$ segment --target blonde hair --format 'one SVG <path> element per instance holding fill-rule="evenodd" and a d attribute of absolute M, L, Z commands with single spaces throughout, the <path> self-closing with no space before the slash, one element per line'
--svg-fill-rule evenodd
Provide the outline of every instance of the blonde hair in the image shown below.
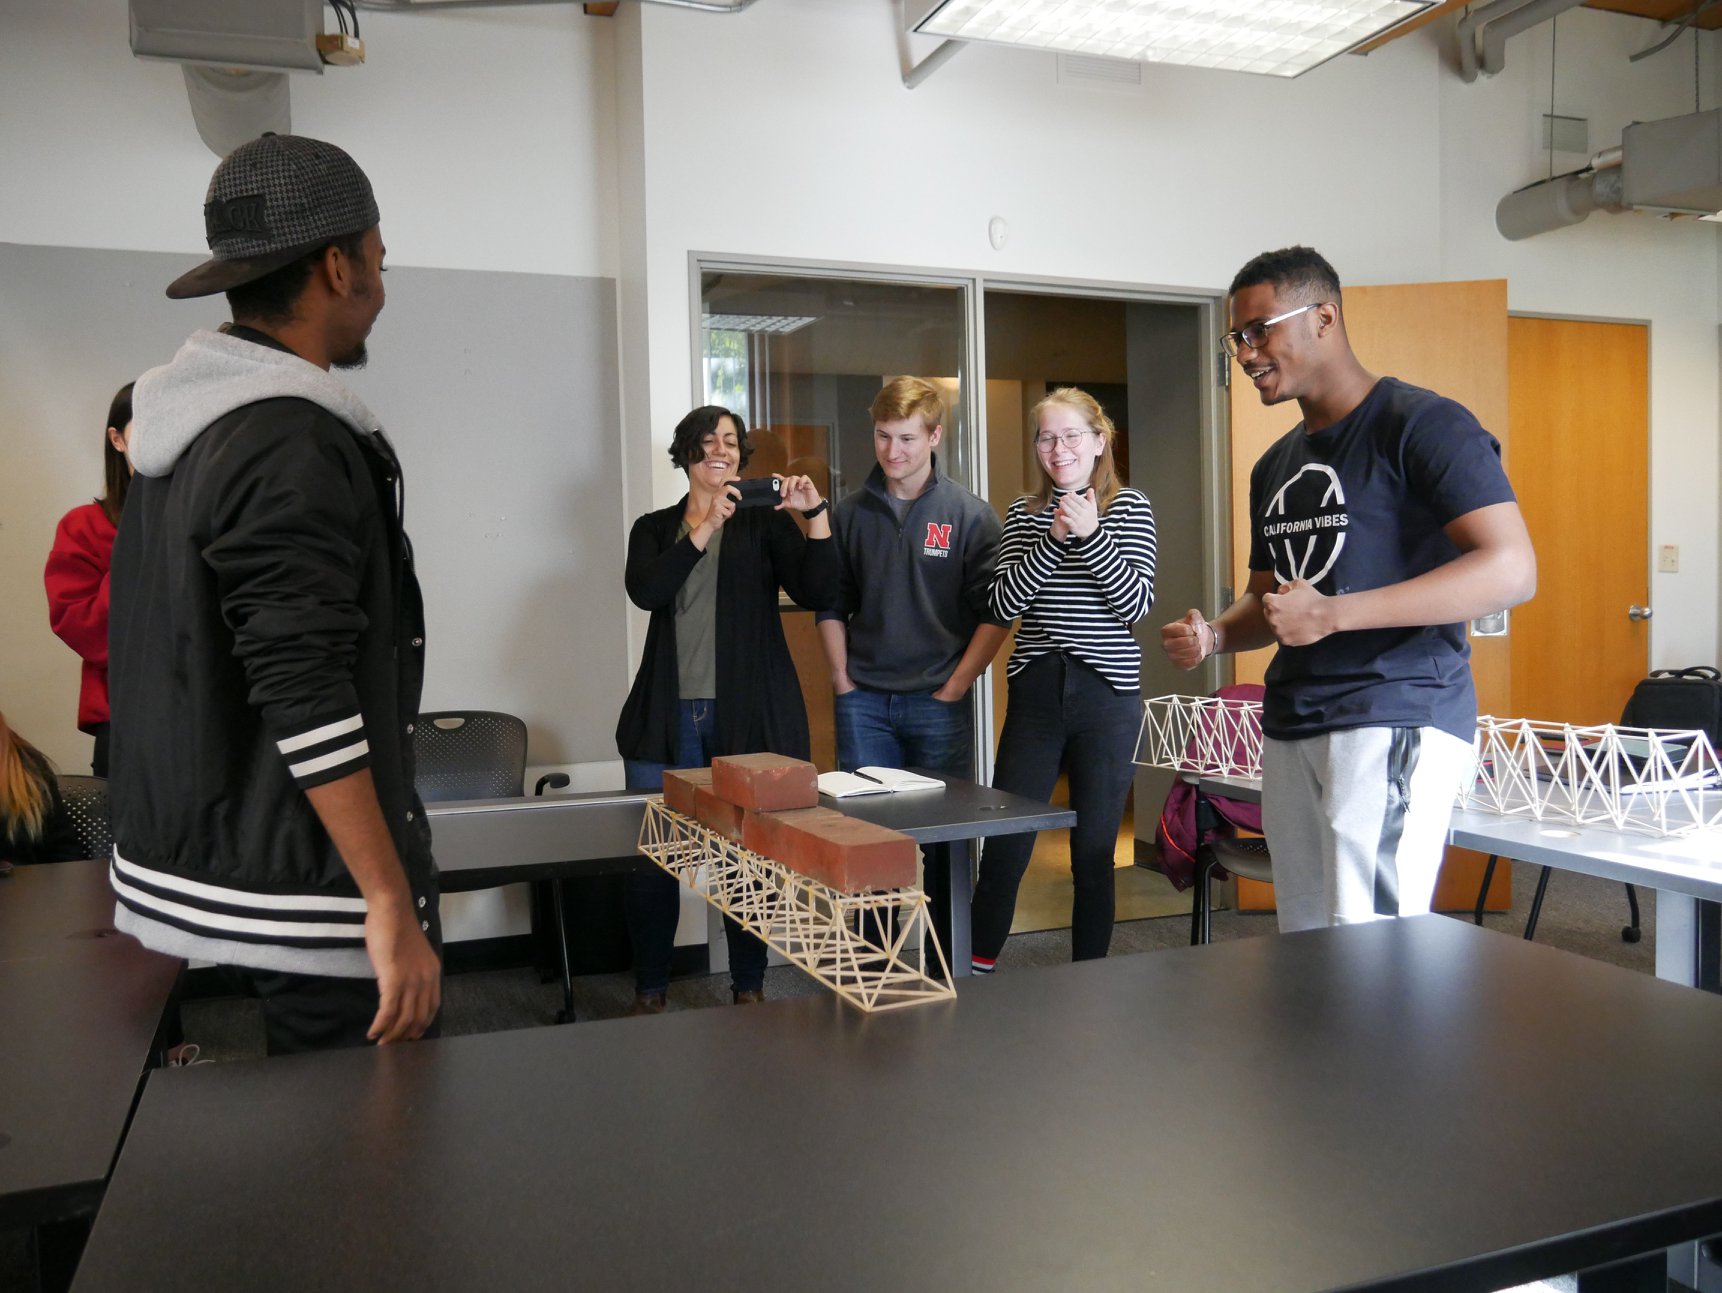
<path fill-rule="evenodd" d="M 942 426 L 945 415 L 945 406 L 943 398 L 934 386 L 921 378 L 910 376 L 900 376 L 889 379 L 871 404 L 870 413 L 875 423 L 899 421 L 917 415 L 929 433 L 936 427 Z"/>
<path fill-rule="evenodd" d="M 1050 406 L 1061 406 L 1075 411 L 1102 440 L 1102 450 L 1095 463 L 1090 485 L 1094 492 L 1097 511 L 1103 515 L 1122 489 L 1113 454 L 1116 428 L 1099 402 L 1086 392 L 1077 387 L 1061 387 L 1049 393 L 1031 409 L 1029 419 L 1033 429 L 1031 436 L 1039 435 L 1041 413 Z M 1041 464 L 1042 477 L 1039 489 L 1030 498 L 1026 510 L 1038 513 L 1050 503 L 1054 483 Z"/>
<path fill-rule="evenodd" d="M 26 740 L 11 730 L 0 713 L 0 841 L 9 838 L 17 842 L 33 842 L 41 840 L 51 804 L 49 788 L 45 773 L 49 766 L 45 758 Z"/>

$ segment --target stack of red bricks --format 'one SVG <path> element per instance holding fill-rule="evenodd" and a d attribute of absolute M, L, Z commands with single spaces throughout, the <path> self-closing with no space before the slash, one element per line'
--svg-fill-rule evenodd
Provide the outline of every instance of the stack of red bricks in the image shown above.
<path fill-rule="evenodd" d="M 665 772 L 664 801 L 671 810 L 695 819 L 718 834 L 843 894 L 897 888 L 915 883 L 918 851 L 912 837 L 818 805 L 817 769 L 809 762 L 768 754 L 715 757 L 712 767 Z"/>

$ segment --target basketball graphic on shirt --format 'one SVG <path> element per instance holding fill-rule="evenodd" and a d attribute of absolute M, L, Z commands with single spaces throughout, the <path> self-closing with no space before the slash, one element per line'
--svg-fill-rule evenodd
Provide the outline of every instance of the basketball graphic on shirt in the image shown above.
<path fill-rule="evenodd" d="M 1282 584 L 1301 579 L 1317 585 L 1331 572 L 1345 543 L 1349 523 L 1343 487 L 1335 471 L 1323 463 L 1307 464 L 1280 488 L 1266 507 L 1261 525 L 1262 536 L 1271 557 L 1273 575 Z"/>

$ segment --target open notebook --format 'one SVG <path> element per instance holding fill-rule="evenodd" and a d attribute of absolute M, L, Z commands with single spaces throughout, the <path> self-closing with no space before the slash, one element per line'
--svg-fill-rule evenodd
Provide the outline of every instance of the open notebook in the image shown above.
<path fill-rule="evenodd" d="M 940 780 L 899 769 L 876 767 L 862 767 L 856 773 L 830 772 L 818 776 L 819 793 L 835 798 L 920 790 L 942 790 L 945 784 Z"/>

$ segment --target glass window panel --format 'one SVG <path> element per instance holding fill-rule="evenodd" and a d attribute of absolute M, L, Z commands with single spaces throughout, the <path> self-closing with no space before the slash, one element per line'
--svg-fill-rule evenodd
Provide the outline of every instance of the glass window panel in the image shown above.
<path fill-rule="evenodd" d="M 779 272 L 703 270 L 700 279 L 705 400 L 731 408 L 745 416 L 756 449 L 745 474 L 808 474 L 828 497 L 840 498 L 862 485 L 874 464 L 870 405 L 885 379 L 907 373 L 931 380 L 947 398 L 945 433 L 939 454 L 942 469 L 971 486 L 975 456 L 966 404 L 967 289 L 959 285 Z"/>

